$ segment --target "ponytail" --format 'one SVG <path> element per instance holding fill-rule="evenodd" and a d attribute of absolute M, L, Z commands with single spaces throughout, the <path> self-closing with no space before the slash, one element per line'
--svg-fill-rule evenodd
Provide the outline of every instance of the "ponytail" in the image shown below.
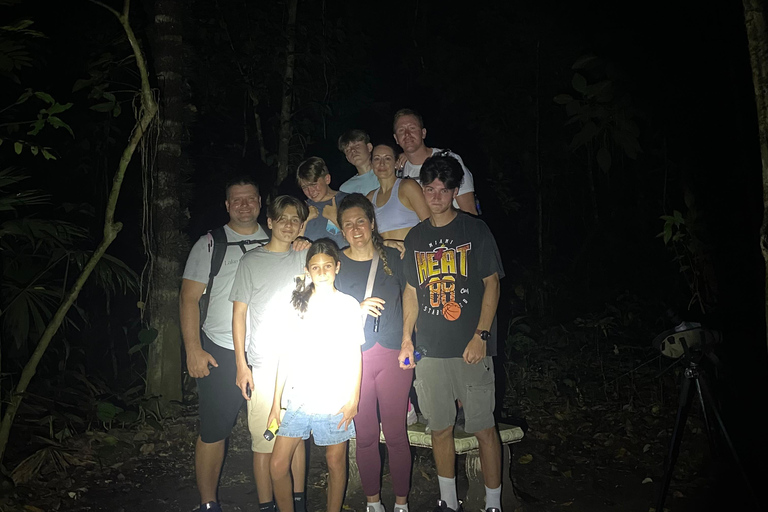
<path fill-rule="evenodd" d="M 304 276 L 300 276 L 295 278 L 296 285 L 295 289 L 292 293 L 291 302 L 294 307 L 299 313 L 300 318 L 303 318 L 304 313 L 306 313 L 309 300 L 314 290 L 314 284 L 310 283 L 307 287 Z"/>
<path fill-rule="evenodd" d="M 374 247 L 378 253 L 379 257 L 382 262 L 384 271 L 387 275 L 391 276 L 394 274 L 388 264 L 386 252 L 383 243 L 383 239 L 375 227 L 372 232 L 372 240 Z"/>

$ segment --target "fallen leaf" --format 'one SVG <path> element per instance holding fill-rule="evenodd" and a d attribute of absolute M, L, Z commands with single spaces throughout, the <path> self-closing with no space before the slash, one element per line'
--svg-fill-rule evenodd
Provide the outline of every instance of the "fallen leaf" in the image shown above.
<path fill-rule="evenodd" d="M 75 492 L 70 492 L 72 491 L 68 492 L 68 496 L 73 499 L 75 499 L 77 495 L 77 493 Z"/>
<path fill-rule="evenodd" d="M 647 477 L 642 481 L 642 484 L 652 483 L 654 481 L 651 478 Z"/>
<path fill-rule="evenodd" d="M 572 471 L 570 470 L 568 470 L 564 472 L 563 471 L 562 475 L 567 478 L 572 478 Z"/>
<path fill-rule="evenodd" d="M 626 453 L 628 453 L 626 449 L 622 447 L 617 451 L 616 458 L 622 458 L 628 454 Z"/>
<path fill-rule="evenodd" d="M 518 460 L 519 464 L 526 464 L 530 463 L 533 459 L 533 455 L 529 454 L 528 454 L 521 456 Z"/>
<path fill-rule="evenodd" d="M 673 492 L 673 497 L 678 498 L 684 498 L 685 496 L 683 493 L 677 490 Z"/>
<path fill-rule="evenodd" d="M 571 506 L 573 503 L 573 501 L 568 501 L 558 505 L 560 506 L 567 507 L 567 506 Z"/>
<path fill-rule="evenodd" d="M 650 444 L 645 444 L 643 448 L 643 453 L 647 453 L 650 450 L 651 446 Z"/>

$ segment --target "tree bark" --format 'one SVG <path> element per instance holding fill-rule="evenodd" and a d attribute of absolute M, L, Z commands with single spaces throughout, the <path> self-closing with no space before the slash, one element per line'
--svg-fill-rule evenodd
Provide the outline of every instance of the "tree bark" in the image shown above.
<path fill-rule="evenodd" d="M 768 333 L 768 29 L 766 25 L 766 9 L 764 0 L 743 0 L 745 15 L 745 21 L 756 101 L 762 169 L 762 176 L 764 209 L 763 220 L 760 232 L 760 245 L 765 263 L 765 319 Z"/>
<path fill-rule="evenodd" d="M 163 404 L 181 400 L 181 337 L 178 313 L 178 295 L 182 265 L 181 205 L 181 184 L 184 93 L 182 31 L 183 7 L 180 0 L 157 0 L 155 4 L 153 50 L 155 71 L 160 91 L 161 105 L 160 129 L 155 162 L 150 172 L 152 177 L 150 198 L 153 260 L 150 293 L 148 302 L 150 323 L 158 332 L 157 338 L 149 347 L 147 374 L 147 394 L 159 396 Z"/>
<path fill-rule="evenodd" d="M 276 189 L 288 174 L 289 150 L 292 128 L 291 124 L 295 57 L 296 29 L 297 0 L 288 0 L 288 15 L 286 31 L 287 42 L 286 51 L 286 65 L 283 77 L 282 98 L 282 105 L 280 119 L 278 157 L 278 172 L 274 188 Z"/>
<path fill-rule="evenodd" d="M 22 371 L 18 384 L 12 393 L 0 426 L 0 463 L 4 456 L 15 416 L 30 382 L 42 357 L 69 310 L 76 300 L 83 286 L 107 249 L 122 228 L 122 223 L 114 221 L 114 215 L 125 173 L 140 140 L 147 131 L 157 112 L 157 106 L 152 95 L 143 54 L 129 22 L 130 0 L 125 0 L 122 13 L 99 2 L 91 0 L 114 14 L 119 20 L 132 48 L 141 79 L 141 108 L 138 114 L 138 119 L 127 145 L 123 152 L 113 180 L 105 211 L 105 220 L 102 239 L 44 331 L 32 355 Z"/>

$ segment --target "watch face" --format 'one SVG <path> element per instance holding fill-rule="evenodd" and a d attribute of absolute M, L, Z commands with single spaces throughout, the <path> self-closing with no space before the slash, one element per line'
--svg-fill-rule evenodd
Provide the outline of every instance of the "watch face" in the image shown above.
<path fill-rule="evenodd" d="M 490 337 L 490 332 L 488 331 L 481 331 L 480 336 L 482 340 L 487 341 Z"/>

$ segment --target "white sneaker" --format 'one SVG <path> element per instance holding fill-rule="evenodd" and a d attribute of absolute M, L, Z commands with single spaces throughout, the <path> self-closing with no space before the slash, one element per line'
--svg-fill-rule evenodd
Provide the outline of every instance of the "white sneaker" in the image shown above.
<path fill-rule="evenodd" d="M 417 413 L 416 413 L 415 409 L 409 399 L 408 407 L 409 405 L 409 408 L 407 413 L 407 417 L 406 422 L 407 426 L 413 425 L 413 424 L 417 423 L 418 419 Z"/>

